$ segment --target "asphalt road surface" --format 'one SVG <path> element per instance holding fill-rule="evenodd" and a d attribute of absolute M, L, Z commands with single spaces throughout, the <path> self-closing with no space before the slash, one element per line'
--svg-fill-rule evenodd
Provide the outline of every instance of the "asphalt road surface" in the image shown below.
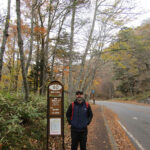
<path fill-rule="evenodd" d="M 134 104 L 121 103 L 117 102 L 100 101 L 96 101 L 96 104 L 103 105 L 110 109 L 117 114 L 120 120 L 119 121 L 120 125 L 123 127 L 127 134 L 128 135 L 135 146 L 137 150 L 150 150 L 150 106 L 142 106 Z"/>

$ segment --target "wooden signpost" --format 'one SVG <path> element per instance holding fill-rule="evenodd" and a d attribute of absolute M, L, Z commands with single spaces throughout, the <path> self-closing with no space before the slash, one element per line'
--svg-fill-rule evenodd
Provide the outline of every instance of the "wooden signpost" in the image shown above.
<path fill-rule="evenodd" d="M 53 81 L 49 84 L 48 88 L 47 105 L 47 139 L 47 150 L 49 149 L 50 145 L 50 139 L 53 139 L 54 142 L 57 142 L 58 138 L 60 143 L 59 145 L 60 146 L 54 149 L 62 149 L 64 150 L 64 89 L 62 84 L 58 81 Z M 56 143 L 52 145 L 57 145 Z"/>

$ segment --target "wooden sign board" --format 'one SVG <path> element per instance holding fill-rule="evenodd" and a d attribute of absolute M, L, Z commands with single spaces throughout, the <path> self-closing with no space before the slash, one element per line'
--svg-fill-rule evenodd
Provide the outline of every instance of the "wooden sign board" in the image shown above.
<path fill-rule="evenodd" d="M 47 120 L 48 126 L 47 124 L 48 137 L 51 136 L 65 136 L 63 135 L 64 133 L 64 100 L 63 85 L 58 81 L 54 81 L 50 83 L 48 87 L 48 95 L 47 102 L 48 100 L 47 110 L 48 108 L 47 116 Z"/>

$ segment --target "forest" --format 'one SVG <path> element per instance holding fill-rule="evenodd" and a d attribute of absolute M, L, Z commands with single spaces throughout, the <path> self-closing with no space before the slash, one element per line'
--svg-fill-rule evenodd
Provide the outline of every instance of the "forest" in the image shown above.
<path fill-rule="evenodd" d="M 44 143 L 46 123 L 46 99 L 47 87 L 50 82 L 56 80 L 60 81 L 64 85 L 65 95 L 65 105 L 74 100 L 74 93 L 78 90 L 82 90 L 86 95 L 87 99 L 90 99 L 91 90 L 95 90 L 95 96 L 100 99 L 110 99 L 117 98 L 132 99 L 136 98 L 140 100 L 147 98 L 150 94 L 150 20 L 147 20 L 137 27 L 133 28 L 125 26 L 137 16 L 134 1 L 122 0 L 44 0 L 8 0 L 7 8 L 3 8 L 5 12 L 0 14 L 0 79 L 0 130 L 4 130 L 0 134 L 0 143 L 5 143 L 6 148 L 18 149 L 23 146 L 32 149 L 39 147 L 44 148 Z M 20 140 L 16 137 L 21 134 L 20 139 L 27 142 L 22 145 Z M 39 124 L 41 122 L 40 126 L 36 128 L 35 123 Z M 31 125 L 33 130 L 29 129 L 27 125 Z M 39 135 L 35 134 L 40 130 Z M 26 136 L 22 135 L 27 132 Z"/>

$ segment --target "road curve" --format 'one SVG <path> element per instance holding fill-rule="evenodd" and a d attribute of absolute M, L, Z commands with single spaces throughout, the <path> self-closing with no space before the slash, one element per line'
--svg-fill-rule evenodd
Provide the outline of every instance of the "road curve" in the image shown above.
<path fill-rule="evenodd" d="M 101 105 L 103 105 L 110 109 L 117 114 L 120 120 L 119 121 L 121 125 L 127 133 L 130 138 L 135 146 L 137 150 L 150 150 L 150 107 L 148 106 L 142 106 L 134 104 L 121 103 L 117 102 L 101 101 L 96 101 L 96 104 Z"/>

